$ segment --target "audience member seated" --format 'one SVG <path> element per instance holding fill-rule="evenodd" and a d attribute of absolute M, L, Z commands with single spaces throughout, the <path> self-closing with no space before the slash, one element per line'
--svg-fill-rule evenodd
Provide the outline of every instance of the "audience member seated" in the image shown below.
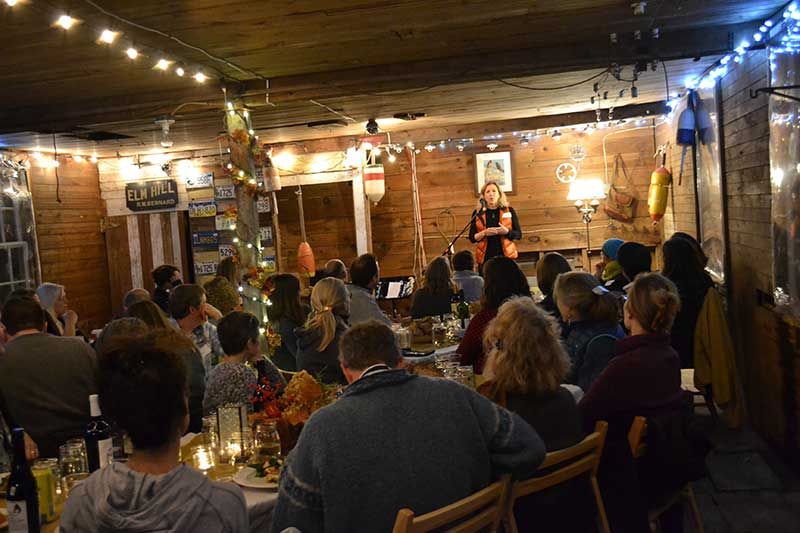
<path fill-rule="evenodd" d="M 105 326 L 99 335 L 95 343 L 94 347 L 96 354 L 102 354 L 104 349 L 112 343 L 117 338 L 127 338 L 144 336 L 152 330 L 147 324 L 138 318 L 125 317 L 114 320 Z"/>
<path fill-rule="evenodd" d="M 410 310 L 412 318 L 420 318 L 428 316 L 438 316 L 452 313 L 452 302 L 454 294 L 454 287 L 451 278 L 450 267 L 446 258 L 437 256 L 426 268 L 422 285 L 413 295 Z"/>
<path fill-rule="evenodd" d="M 144 301 L 150 301 L 151 299 L 150 293 L 146 289 L 140 288 L 134 288 L 126 293 L 123 299 L 123 310 L 122 308 L 123 315 L 127 315 L 129 308 L 133 305 L 139 302 Z"/>
<path fill-rule="evenodd" d="M 203 404 L 203 410 L 206 415 L 226 404 L 244 404 L 251 408 L 250 399 L 258 382 L 258 372 L 246 363 L 255 363 L 258 359 L 264 359 L 260 352 L 259 339 L 260 334 L 259 330 L 260 326 L 258 319 L 250 313 L 234 311 L 223 317 L 218 326 L 218 332 L 221 344 L 226 354 L 219 363 L 213 368 L 208 376 Z M 264 360 L 271 370 L 268 380 L 273 387 L 282 388 L 286 384 L 279 371 L 269 360 Z"/>
<path fill-rule="evenodd" d="M 35 290 L 26 288 L 19 288 L 11 292 L 8 297 L 7 301 L 13 298 L 31 298 L 41 305 L 41 301 L 38 294 Z M 46 332 L 50 334 L 54 334 L 58 336 L 59 328 L 60 324 L 57 325 L 56 321 L 50 313 L 44 313 L 47 321 Z"/>
<path fill-rule="evenodd" d="M 516 413 L 535 429 L 543 441 L 548 452 L 570 447 L 581 441 L 584 436 L 576 403 L 570 391 L 560 385 L 567 374 L 571 362 L 561 343 L 559 327 L 556 319 L 537 306 L 530 298 L 516 297 L 505 302 L 500 308 L 496 317 L 488 326 L 484 338 L 489 353 L 484 373 L 487 379 L 478 390 L 500 405 Z M 520 531 L 545 531 L 594 532 L 595 505 L 588 480 L 581 480 L 568 486 L 518 500 L 515 505 L 515 516 Z"/>
<path fill-rule="evenodd" d="M 174 325 L 154 302 L 148 300 L 136 303 L 129 307 L 126 316 L 142 320 L 151 330 L 176 330 Z"/>
<path fill-rule="evenodd" d="M 688 240 L 681 238 L 671 238 L 664 243 L 663 247 L 664 265 L 662 273 L 674 283 L 680 296 L 681 305 L 672 327 L 671 343 L 679 355 L 682 368 L 694 368 L 694 352 L 695 334 L 698 318 L 708 291 L 713 286 L 713 282 L 700 262 L 699 256 Z"/>
<path fill-rule="evenodd" d="M 380 277 L 379 265 L 375 257 L 371 254 L 362 254 L 352 264 L 350 270 L 351 284 L 347 285 L 350 295 L 350 323 L 355 324 L 371 320 L 377 320 L 390 326 L 391 321 L 381 310 L 374 296 L 374 292 L 378 285 Z"/>
<path fill-rule="evenodd" d="M 336 278 L 346 283 L 347 282 L 348 272 L 344 262 L 339 259 L 330 259 L 325 266 L 321 278 L 328 277 Z"/>
<path fill-rule="evenodd" d="M 372 321 L 352 327 L 343 337 L 341 343 L 341 365 L 350 385 L 336 402 L 316 412 L 306 424 L 281 473 L 278 500 L 273 516 L 273 532 L 293 526 L 304 532 L 335 531 L 360 532 L 391 531 L 397 512 L 406 506 L 421 515 L 463 498 L 485 487 L 500 475 L 510 473 L 518 478 L 531 476 L 544 457 L 544 445 L 534 430 L 520 418 L 454 381 L 415 376 L 397 368 L 401 358 L 394 334 L 388 326 Z"/>
<path fill-rule="evenodd" d="M 132 531 L 143 532 L 168 531 L 176 533 L 238 531 L 249 531 L 248 515 L 242 491 L 235 484 L 212 481 L 199 471 L 179 461 L 180 440 L 188 425 L 186 389 L 187 371 L 180 353 L 173 348 L 175 333 L 155 332 L 144 338 L 123 339 L 112 346 L 100 359 L 99 385 L 101 406 L 104 414 L 125 431 L 133 443 L 133 452 L 127 462 L 111 462 L 71 490 L 60 519 L 59 529 L 64 533 L 81 532 Z"/>
<path fill-rule="evenodd" d="M 677 290 L 672 282 L 660 274 L 640 274 L 632 284 L 624 310 L 625 325 L 632 335 L 617 342 L 616 355 L 579 403 L 584 430 L 592 428 L 599 419 L 609 422 L 609 433 L 600 472 L 601 489 L 605 499 L 612 531 L 630 531 L 632 521 L 646 524 L 645 504 L 637 475 L 633 473 L 627 434 L 635 416 L 653 417 L 681 410 L 684 404 L 684 393 L 681 388 L 680 362 L 677 352 L 669 345 L 669 333 L 680 304 Z"/>
<path fill-rule="evenodd" d="M 208 321 L 207 299 L 204 289 L 198 285 L 188 284 L 175 287 L 170 296 L 170 313 L 177 328 L 193 341 L 202 359 L 205 374 L 208 375 L 211 369 L 224 354 L 219 341 L 216 327 Z"/>
<path fill-rule="evenodd" d="M 267 309 L 267 314 L 273 328 L 281 337 L 281 346 L 277 348 L 276 352 L 273 357 L 273 362 L 281 369 L 287 371 L 297 371 L 297 338 L 294 331 L 305 323 L 307 317 L 300 298 L 301 290 L 300 282 L 296 275 L 283 273 L 272 276 L 273 291 L 269 297 L 271 304 Z"/>
<path fill-rule="evenodd" d="M 217 275 L 211 280 L 205 283 L 203 287 L 206 292 L 209 304 L 217 308 L 223 317 L 234 310 L 242 311 L 242 298 L 237 289 L 241 281 L 238 266 L 232 257 L 226 257 L 218 264 Z"/>
<path fill-rule="evenodd" d="M 692 248 L 696 256 L 697 260 L 704 268 L 708 266 L 709 258 L 696 238 L 685 232 L 676 232 L 672 234 L 671 238 L 686 240 Z"/>
<path fill-rule="evenodd" d="M 305 370 L 314 376 L 321 378 L 323 382 L 346 384 L 345 377 L 338 362 L 339 342 L 343 333 L 347 330 L 350 307 L 347 290 L 343 282 L 335 278 L 324 278 L 314 286 L 311 296 L 312 312 L 304 326 L 295 330 L 298 343 L 297 360 L 297 370 Z"/>
<path fill-rule="evenodd" d="M 537 284 L 544 297 L 538 304 L 543 309 L 557 319 L 562 329 L 561 334 L 564 338 L 569 331 L 562 317 L 553 297 L 553 291 L 556 279 L 558 275 L 572 270 L 568 262 L 564 256 L 556 252 L 546 253 L 537 263 L 536 266 Z"/>
<path fill-rule="evenodd" d="M 627 283 L 633 282 L 638 274 L 643 273 L 647 273 L 651 271 L 651 264 L 652 260 L 650 251 L 647 247 L 637 242 L 630 241 L 625 243 L 618 249 L 618 261 L 625 275 Z"/>
<path fill-rule="evenodd" d="M 74 337 L 78 335 L 77 328 L 78 316 L 74 310 L 70 309 L 64 286 L 51 283 L 43 283 L 37 290 L 37 294 L 42 307 L 49 316 L 47 333 L 59 336 Z"/>
<path fill-rule="evenodd" d="M 166 313 L 170 313 L 169 306 L 169 302 L 172 289 L 182 284 L 181 274 L 178 268 L 174 266 L 165 264 L 158 267 L 151 273 L 155 288 L 152 300 Z"/>
<path fill-rule="evenodd" d="M 58 457 L 58 447 L 70 438 L 81 437 L 89 420 L 89 395 L 95 393 L 95 353 L 82 339 L 71 337 L 56 337 L 45 333 L 45 312 L 37 302 L 29 298 L 12 298 L 5 304 L 2 314 L 2 321 L 10 339 L 5 347 L 6 353 L 0 360 L 0 387 L 12 422 L 24 428 L 37 444 L 43 457 Z"/>
<path fill-rule="evenodd" d="M 483 269 L 485 283 L 483 296 L 481 300 L 482 309 L 473 316 L 456 352 L 460 355 L 460 365 L 472 365 L 476 374 L 482 374 L 485 362 L 485 351 L 483 341 L 484 332 L 504 301 L 513 296 L 521 296 L 532 297 L 527 279 L 514 260 L 504 257 L 495 257 L 486 262 Z"/>
<path fill-rule="evenodd" d="M 606 239 L 601 249 L 601 262 L 595 266 L 596 272 L 596 276 L 609 291 L 620 293 L 624 293 L 624 287 L 628 282 L 625 277 L 621 267 L 618 261 L 618 251 L 624 241 L 618 238 Z"/>
<path fill-rule="evenodd" d="M 611 292 L 601 285 L 595 277 L 585 272 L 572 272 L 559 275 L 556 281 L 554 291 L 556 302 L 563 318 L 569 326 L 569 333 L 564 341 L 573 366 L 565 382 L 577 385 L 585 392 L 606 367 L 613 356 L 616 341 L 624 337 L 624 331 L 617 321 L 619 310 L 617 298 Z"/>
<path fill-rule="evenodd" d="M 453 256 L 452 260 L 454 272 L 451 278 L 459 290 L 463 291 L 465 301 L 469 304 L 480 300 L 483 292 L 484 282 L 483 278 L 475 271 L 475 259 L 473 253 L 469 250 L 463 250 L 458 252 Z"/>

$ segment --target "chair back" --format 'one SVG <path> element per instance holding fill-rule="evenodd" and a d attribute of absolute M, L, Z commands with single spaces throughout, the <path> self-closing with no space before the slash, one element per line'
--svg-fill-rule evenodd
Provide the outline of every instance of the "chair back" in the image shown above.
<path fill-rule="evenodd" d="M 609 425 L 604 421 L 597 421 L 594 432 L 572 447 L 548 453 L 543 463 L 539 466 L 538 471 L 542 471 L 543 475 L 527 480 L 513 483 L 506 508 L 506 516 L 505 521 L 507 529 L 513 533 L 517 532 L 517 527 L 513 512 L 514 503 L 518 498 L 542 491 L 554 486 L 566 483 L 588 472 L 590 477 L 598 509 L 600 520 L 601 531 L 608 533 L 609 529 L 605 510 L 597 481 L 597 472 L 602 454 Z"/>
<path fill-rule="evenodd" d="M 480 491 L 454 503 L 417 517 L 412 510 L 407 508 L 402 509 L 398 512 L 392 533 L 422 533 L 435 530 L 440 530 L 450 533 L 470 533 L 488 530 L 493 532 L 497 530 L 503 514 L 504 504 L 508 493 L 510 482 L 510 475 L 504 477 Z"/>
<path fill-rule="evenodd" d="M 628 433 L 628 440 L 632 455 L 634 459 L 640 458 L 646 454 L 647 450 L 647 446 L 644 439 L 645 439 L 647 432 L 647 419 L 641 416 L 636 416 L 633 421 L 630 429 Z"/>

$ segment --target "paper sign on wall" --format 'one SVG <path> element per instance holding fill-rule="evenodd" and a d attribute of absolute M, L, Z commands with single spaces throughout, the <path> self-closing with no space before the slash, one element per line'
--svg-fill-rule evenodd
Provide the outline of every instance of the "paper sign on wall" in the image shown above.
<path fill-rule="evenodd" d="M 236 221 L 235 219 L 229 218 L 222 214 L 220 214 L 215 216 L 215 226 L 217 230 L 231 230 L 235 229 Z"/>
<path fill-rule="evenodd" d="M 219 247 L 219 253 L 221 258 L 233 257 L 236 256 L 236 249 L 233 245 L 229 244 L 221 244 Z"/>
<path fill-rule="evenodd" d="M 262 247 L 267 247 L 273 245 L 273 233 L 271 227 L 263 227 L 259 229 L 259 238 L 261 242 Z"/>
<path fill-rule="evenodd" d="M 190 176 L 185 178 L 186 189 L 192 189 L 212 187 L 213 185 L 213 172 L 209 172 L 196 176 Z"/>
<path fill-rule="evenodd" d="M 268 213 L 271 211 L 271 207 L 269 198 L 259 198 L 257 202 L 257 213 Z"/>
<path fill-rule="evenodd" d="M 213 250 L 217 249 L 219 242 L 219 234 L 215 231 L 201 231 L 193 233 L 192 238 L 192 247 L 198 250 Z"/>
<path fill-rule="evenodd" d="M 190 218 L 198 218 L 215 216 L 217 212 L 217 209 L 215 200 L 204 200 L 200 201 L 191 201 L 188 205 L 189 214 Z"/>
<path fill-rule="evenodd" d="M 199 276 L 216 275 L 217 269 L 217 262 L 211 261 L 195 261 L 195 273 Z"/>
<path fill-rule="evenodd" d="M 215 187 L 215 195 L 216 199 L 221 200 L 230 200 L 235 199 L 235 190 L 233 185 L 221 185 Z"/>

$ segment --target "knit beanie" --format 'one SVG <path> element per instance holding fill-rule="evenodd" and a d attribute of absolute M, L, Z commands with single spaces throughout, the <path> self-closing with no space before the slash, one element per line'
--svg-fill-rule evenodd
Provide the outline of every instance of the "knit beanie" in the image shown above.
<path fill-rule="evenodd" d="M 624 242 L 622 239 L 616 238 L 612 238 L 605 241 L 602 247 L 602 252 L 612 260 L 617 260 L 617 254 L 620 247 Z"/>

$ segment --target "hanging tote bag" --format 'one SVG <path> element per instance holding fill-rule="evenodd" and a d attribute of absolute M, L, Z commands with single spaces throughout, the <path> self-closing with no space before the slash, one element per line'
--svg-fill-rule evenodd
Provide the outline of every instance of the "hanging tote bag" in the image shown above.
<path fill-rule="evenodd" d="M 616 154 L 614 161 L 614 167 L 610 187 L 604 209 L 607 215 L 612 218 L 621 222 L 628 223 L 633 222 L 635 211 L 635 205 L 637 200 L 635 188 L 627 172 L 627 169 L 621 154 Z M 617 185 L 621 180 L 620 173 L 625 184 Z"/>

